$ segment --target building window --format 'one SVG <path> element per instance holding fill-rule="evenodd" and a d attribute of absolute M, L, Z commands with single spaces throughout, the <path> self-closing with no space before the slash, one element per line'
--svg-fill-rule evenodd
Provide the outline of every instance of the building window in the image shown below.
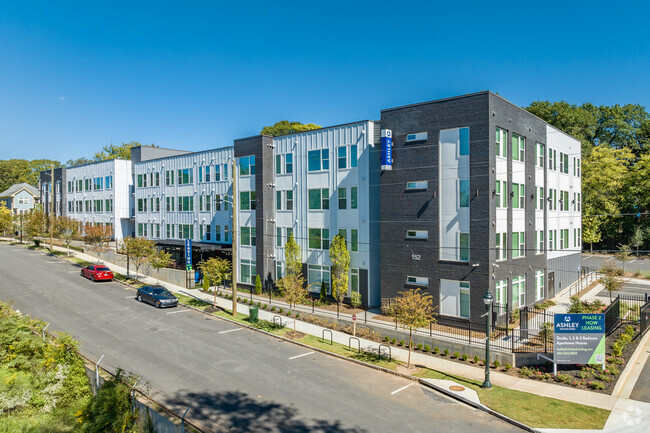
<path fill-rule="evenodd" d="M 178 227 L 178 233 L 180 238 L 183 239 L 193 239 L 194 237 L 194 228 L 193 224 L 179 224 Z"/>
<path fill-rule="evenodd" d="M 568 191 L 564 191 L 563 194 L 563 210 L 565 211 L 569 211 L 569 195 Z"/>
<path fill-rule="evenodd" d="M 407 230 L 406 233 L 406 239 L 414 239 L 427 240 L 428 238 L 428 231 L 426 230 Z"/>
<path fill-rule="evenodd" d="M 93 189 L 97 191 L 98 190 L 103 190 L 103 178 L 99 177 L 101 178 L 94 178 L 94 187 Z"/>
<path fill-rule="evenodd" d="M 512 304 L 515 309 L 525 306 L 525 292 L 526 280 L 525 275 L 522 275 L 512 278 Z"/>
<path fill-rule="evenodd" d="M 308 210 L 324 210 L 329 209 L 329 188 L 318 189 L 312 189 L 308 190 Z"/>
<path fill-rule="evenodd" d="M 285 205 L 286 203 L 285 209 L 288 210 L 293 210 L 293 191 L 291 190 L 287 190 L 286 193 L 286 198 Z"/>
<path fill-rule="evenodd" d="M 166 197 L 166 210 L 167 212 L 171 212 L 174 211 L 175 207 L 175 198 L 173 197 Z"/>
<path fill-rule="evenodd" d="M 525 184 L 512 183 L 512 205 L 513 209 L 525 209 Z"/>
<path fill-rule="evenodd" d="M 245 192 L 240 192 L 240 210 L 256 210 L 256 191 L 247 191 Z"/>
<path fill-rule="evenodd" d="M 464 233 L 460 232 L 459 235 L 460 257 L 460 261 L 470 261 L 470 237 L 469 233 Z"/>
<path fill-rule="evenodd" d="M 201 183 L 203 182 L 203 174 L 204 172 L 202 167 L 199 167 L 198 170 L 199 177 L 198 182 Z M 202 227 L 201 230 L 202 231 L 203 231 Z M 200 238 L 202 239 L 202 235 Z"/>
<path fill-rule="evenodd" d="M 350 190 L 351 194 L 350 195 L 350 209 L 358 209 L 358 187 L 351 187 Z"/>
<path fill-rule="evenodd" d="M 355 251 L 354 252 L 358 251 L 358 230 L 356 229 L 351 229 L 351 251 Z"/>
<path fill-rule="evenodd" d="M 341 186 L 338 190 L 339 209 L 347 209 L 347 189 Z"/>
<path fill-rule="evenodd" d="M 206 166 L 205 169 L 205 182 L 210 182 L 211 180 L 210 166 Z"/>
<path fill-rule="evenodd" d="M 512 157 L 513 161 L 525 162 L 525 138 L 516 134 L 512 134 Z"/>
<path fill-rule="evenodd" d="M 85 186 L 85 191 L 90 191 L 91 189 L 91 181 L 90 179 L 86 179 L 84 180 Z"/>
<path fill-rule="evenodd" d="M 545 145 L 540 143 L 536 143 L 536 166 L 542 168 L 544 167 L 545 155 L 544 156 Z"/>
<path fill-rule="evenodd" d="M 178 170 L 178 185 L 191 184 L 193 183 L 193 170 L 192 168 L 188 168 L 186 169 Z"/>
<path fill-rule="evenodd" d="M 470 283 L 465 281 L 459 281 L 440 279 L 440 313 L 443 315 L 465 318 L 470 318 Z"/>
<path fill-rule="evenodd" d="M 309 249 L 314 249 L 329 250 L 329 229 L 311 228 L 309 230 Z"/>
<path fill-rule="evenodd" d="M 321 149 L 315 150 L 308 151 L 308 171 L 314 171 L 329 170 L 329 156 L 328 149 Z"/>
<path fill-rule="evenodd" d="M 77 183 L 76 191 L 79 192 L 81 192 L 83 188 L 83 182 L 82 180 L 78 180 Z"/>
<path fill-rule="evenodd" d="M 256 261 L 250 260 L 242 259 L 240 263 L 240 267 L 241 281 L 243 283 L 251 284 L 254 282 L 256 274 Z"/>
<path fill-rule="evenodd" d="M 280 261 L 276 262 L 276 279 L 279 279 L 283 277 L 283 266 L 282 262 L 278 262 Z"/>
<path fill-rule="evenodd" d="M 499 180 L 496 180 L 495 189 L 495 203 L 497 208 L 504 207 L 504 208 L 508 206 L 504 202 L 502 207 L 502 197 L 506 195 L 502 193 L 502 183 L 506 183 Z"/>
<path fill-rule="evenodd" d="M 247 227 L 241 226 L 241 234 L 240 245 L 247 246 L 256 246 L 256 227 Z"/>
<path fill-rule="evenodd" d="M 536 241 L 537 248 L 536 253 L 540 254 L 544 252 L 545 235 L 543 230 L 536 232 L 537 236 L 537 243 Z"/>
<path fill-rule="evenodd" d="M 459 156 L 465 156 L 469 155 L 469 128 L 465 127 L 466 128 L 460 128 L 459 131 Z"/>
<path fill-rule="evenodd" d="M 339 229 L 339 236 L 341 236 L 345 241 L 346 247 L 347 249 L 348 242 L 347 229 Z"/>
<path fill-rule="evenodd" d="M 512 232 L 512 258 L 525 257 L 525 232 Z"/>
<path fill-rule="evenodd" d="M 407 182 L 406 186 L 406 190 L 427 190 L 428 188 L 428 182 L 426 181 L 410 181 L 412 182 Z"/>
<path fill-rule="evenodd" d="M 228 180 L 228 172 L 229 174 L 228 168 L 228 164 L 223 164 L 223 180 L 226 181 Z"/>
<path fill-rule="evenodd" d="M 458 184 L 459 186 L 459 208 L 468 208 L 470 203 L 470 188 L 469 179 L 460 179 Z"/>
<path fill-rule="evenodd" d="M 503 158 L 507 157 L 507 138 L 506 140 L 507 135 L 506 131 L 497 127 L 496 130 L 496 139 L 495 137 L 496 145 L 496 156 L 503 157 Z"/>
<path fill-rule="evenodd" d="M 347 167 L 347 147 L 345 146 L 342 146 L 338 147 L 338 168 L 341 169 L 346 169 Z"/>
<path fill-rule="evenodd" d="M 138 212 L 147 212 L 147 200 L 145 199 L 138 199 Z"/>
<path fill-rule="evenodd" d="M 224 242 L 228 242 L 230 241 L 230 237 L 229 233 L 230 233 L 228 224 L 225 226 L 224 227 Z"/>
<path fill-rule="evenodd" d="M 568 229 L 561 229 L 560 232 L 560 249 L 568 249 L 569 247 L 569 236 Z"/>
<path fill-rule="evenodd" d="M 350 148 L 350 167 L 352 168 L 357 167 L 357 157 L 358 159 L 357 152 L 357 145 L 351 145 Z"/>
<path fill-rule="evenodd" d="M 277 192 L 276 190 L 276 210 L 282 210 L 282 206 L 283 202 L 282 198 L 283 192 L 278 190 Z"/>
<path fill-rule="evenodd" d="M 282 229 L 281 227 L 277 227 L 276 230 L 276 247 L 281 247 L 282 245 Z"/>
<path fill-rule="evenodd" d="M 581 159 L 579 158 L 577 158 L 577 177 L 580 177 L 581 175 Z"/>
<path fill-rule="evenodd" d="M 322 285 L 324 285 L 326 293 L 330 294 L 330 270 L 328 266 L 311 265 L 311 263 L 308 267 L 308 283 L 311 290 L 316 292 L 320 291 Z"/>
<path fill-rule="evenodd" d="M 178 197 L 178 211 L 194 211 L 194 207 L 193 196 L 182 196 Z"/>
<path fill-rule="evenodd" d="M 255 175 L 255 155 L 248 156 L 239 158 L 240 174 L 242 176 L 251 175 Z"/>
<path fill-rule="evenodd" d="M 169 170 L 165 172 L 165 184 L 169 186 L 170 185 L 174 185 L 174 172 L 173 170 Z"/>
<path fill-rule="evenodd" d="M 538 187 L 538 209 L 540 210 L 544 210 L 544 200 L 545 202 L 544 188 L 542 187 Z"/>
<path fill-rule="evenodd" d="M 536 300 L 541 300 L 544 296 L 544 270 L 539 270 L 535 272 L 535 288 Z"/>
<path fill-rule="evenodd" d="M 105 208 L 106 212 L 112 212 L 113 210 L 113 199 L 106 199 L 105 202 Z"/>
<path fill-rule="evenodd" d="M 359 293 L 359 269 L 354 268 L 350 268 L 350 291 L 353 293 Z"/>
<path fill-rule="evenodd" d="M 409 285 L 413 285 L 428 286 L 429 284 L 429 278 L 425 277 L 411 276 L 407 276 L 406 279 L 406 284 Z"/>
<path fill-rule="evenodd" d="M 221 179 L 221 169 L 220 171 L 221 166 L 219 165 L 215 165 L 215 181 L 220 181 Z"/>
<path fill-rule="evenodd" d="M 221 240 L 221 227 L 220 225 L 216 225 L 215 228 L 215 241 L 220 242 Z"/>
<path fill-rule="evenodd" d="M 496 291 L 495 304 L 498 305 L 505 306 L 506 304 L 507 292 L 507 280 L 501 280 L 496 282 Z"/>
<path fill-rule="evenodd" d="M 507 259 L 507 233 L 496 233 L 496 260 L 498 261 Z"/>

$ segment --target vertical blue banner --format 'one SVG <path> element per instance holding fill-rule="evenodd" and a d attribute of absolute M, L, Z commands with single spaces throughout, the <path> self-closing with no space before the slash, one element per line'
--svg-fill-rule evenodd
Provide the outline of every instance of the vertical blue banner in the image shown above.
<path fill-rule="evenodd" d="M 192 240 L 190 239 L 185 239 L 185 250 L 186 268 L 188 271 L 192 269 Z"/>
<path fill-rule="evenodd" d="M 388 129 L 381 129 L 381 170 L 392 170 L 392 161 L 393 163 L 392 154 L 392 131 Z"/>

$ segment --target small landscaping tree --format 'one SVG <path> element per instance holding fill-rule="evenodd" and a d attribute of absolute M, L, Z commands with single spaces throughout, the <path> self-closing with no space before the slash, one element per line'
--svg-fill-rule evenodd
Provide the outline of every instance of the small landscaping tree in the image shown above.
<path fill-rule="evenodd" d="M 631 238 L 631 244 L 635 247 L 636 251 L 636 256 L 639 257 L 639 248 L 643 246 L 647 235 L 647 231 L 640 226 L 637 226 L 634 230 L 633 234 Z"/>
<path fill-rule="evenodd" d="M 320 287 L 320 300 L 323 301 L 323 302 L 327 300 L 327 292 L 325 282 L 321 282 Z"/>
<path fill-rule="evenodd" d="M 604 275 L 600 278 L 600 282 L 609 293 L 610 303 L 612 302 L 612 293 L 617 291 L 621 288 L 623 284 L 623 280 L 619 276 L 620 269 L 611 263 L 605 262 L 604 266 L 599 270 Z"/>
<path fill-rule="evenodd" d="M 89 245 L 91 249 L 97 253 L 98 257 L 98 262 L 99 264 L 102 253 L 108 250 L 108 246 L 113 236 L 113 231 L 111 227 L 98 223 L 94 225 L 89 223 L 84 226 L 84 242 Z"/>
<path fill-rule="evenodd" d="M 145 238 L 137 237 L 127 237 L 123 239 L 124 247 L 124 251 L 126 256 L 136 269 L 135 281 L 138 281 L 138 273 L 141 266 L 148 261 L 153 252 L 154 254 L 155 246 L 154 242 Z"/>
<path fill-rule="evenodd" d="M 626 263 L 629 259 L 630 253 L 630 246 L 626 244 L 619 244 L 618 247 L 618 251 L 615 253 L 615 257 L 622 262 L 623 268 L 623 274 L 625 274 L 625 267 Z"/>
<path fill-rule="evenodd" d="M 259 295 L 262 293 L 262 286 L 261 279 L 259 275 L 256 275 L 255 284 L 255 292 L 258 296 Z"/>
<path fill-rule="evenodd" d="M 11 210 L 7 209 L 4 201 L 0 201 L 0 230 L 5 236 L 7 231 L 11 230 L 13 223 L 12 214 Z"/>
<path fill-rule="evenodd" d="M 29 213 L 27 218 L 24 224 L 25 224 L 24 230 L 28 237 L 33 239 L 35 237 L 44 235 L 46 231 L 46 216 L 42 209 L 41 204 Z"/>
<path fill-rule="evenodd" d="M 61 238 L 63 242 L 67 249 L 67 255 L 71 254 L 70 253 L 70 245 L 73 239 L 78 235 L 79 227 L 79 222 L 72 218 L 65 216 L 60 216 L 55 219 L 54 224 L 54 231 L 57 237 Z"/>
<path fill-rule="evenodd" d="M 231 262 L 225 259 L 217 257 L 213 257 L 203 261 L 198 264 L 198 268 L 203 275 L 203 278 L 208 280 L 208 287 L 221 285 L 223 281 L 231 271 Z M 216 299 L 217 291 L 215 286 L 213 306 L 216 306 Z"/>
<path fill-rule="evenodd" d="M 285 246 L 285 257 L 286 265 L 285 276 L 277 281 L 277 285 L 281 293 L 289 304 L 294 306 L 293 310 L 294 316 L 294 332 L 296 329 L 296 311 L 295 306 L 298 302 L 302 302 L 309 295 L 305 286 L 305 279 L 302 273 L 301 249 L 291 234 Z"/>
<path fill-rule="evenodd" d="M 170 265 L 172 261 L 171 258 L 171 254 L 164 251 L 164 250 L 153 247 L 151 252 L 147 259 L 149 263 L 156 271 L 156 275 L 157 283 L 159 282 L 159 270 Z"/>
<path fill-rule="evenodd" d="M 340 235 L 336 235 L 331 244 L 329 251 L 329 256 L 332 263 L 332 269 L 331 273 L 332 279 L 332 294 L 337 303 L 339 309 L 348 291 L 348 283 L 350 263 L 350 255 L 346 245 L 345 239 Z"/>
<path fill-rule="evenodd" d="M 409 329 L 409 353 L 408 357 L 407 368 L 410 367 L 410 363 L 412 339 L 413 330 L 418 328 L 427 326 L 430 322 L 434 320 L 433 315 L 434 311 L 433 300 L 432 296 L 426 293 L 421 293 L 419 288 L 406 291 L 400 292 L 400 296 L 396 298 L 389 308 L 389 313 L 395 317 L 398 323 L 404 327 Z"/>

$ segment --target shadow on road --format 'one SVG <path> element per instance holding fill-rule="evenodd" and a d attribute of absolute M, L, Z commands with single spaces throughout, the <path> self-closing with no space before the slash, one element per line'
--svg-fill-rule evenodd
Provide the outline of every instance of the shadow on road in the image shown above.
<path fill-rule="evenodd" d="M 325 433 L 367 433 L 369 430 L 343 427 L 339 421 L 315 420 L 300 420 L 296 409 L 278 403 L 266 401 L 261 398 L 253 398 L 244 393 L 228 391 L 209 393 L 181 392 L 172 399 L 178 402 L 185 402 L 191 406 L 187 417 L 200 422 L 216 431 L 267 433 L 306 433 L 310 432 Z"/>

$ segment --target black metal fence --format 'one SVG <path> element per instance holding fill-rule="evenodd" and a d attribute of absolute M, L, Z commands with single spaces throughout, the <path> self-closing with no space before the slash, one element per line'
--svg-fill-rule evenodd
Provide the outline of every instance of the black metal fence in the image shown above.
<path fill-rule="evenodd" d="M 640 334 L 643 336 L 650 326 L 650 299 L 640 308 Z"/>
<path fill-rule="evenodd" d="M 631 295 L 619 294 L 604 311 L 605 317 L 606 334 L 609 335 L 620 326 L 624 324 L 641 324 L 643 307 L 647 308 L 648 302 L 648 297 Z"/>

